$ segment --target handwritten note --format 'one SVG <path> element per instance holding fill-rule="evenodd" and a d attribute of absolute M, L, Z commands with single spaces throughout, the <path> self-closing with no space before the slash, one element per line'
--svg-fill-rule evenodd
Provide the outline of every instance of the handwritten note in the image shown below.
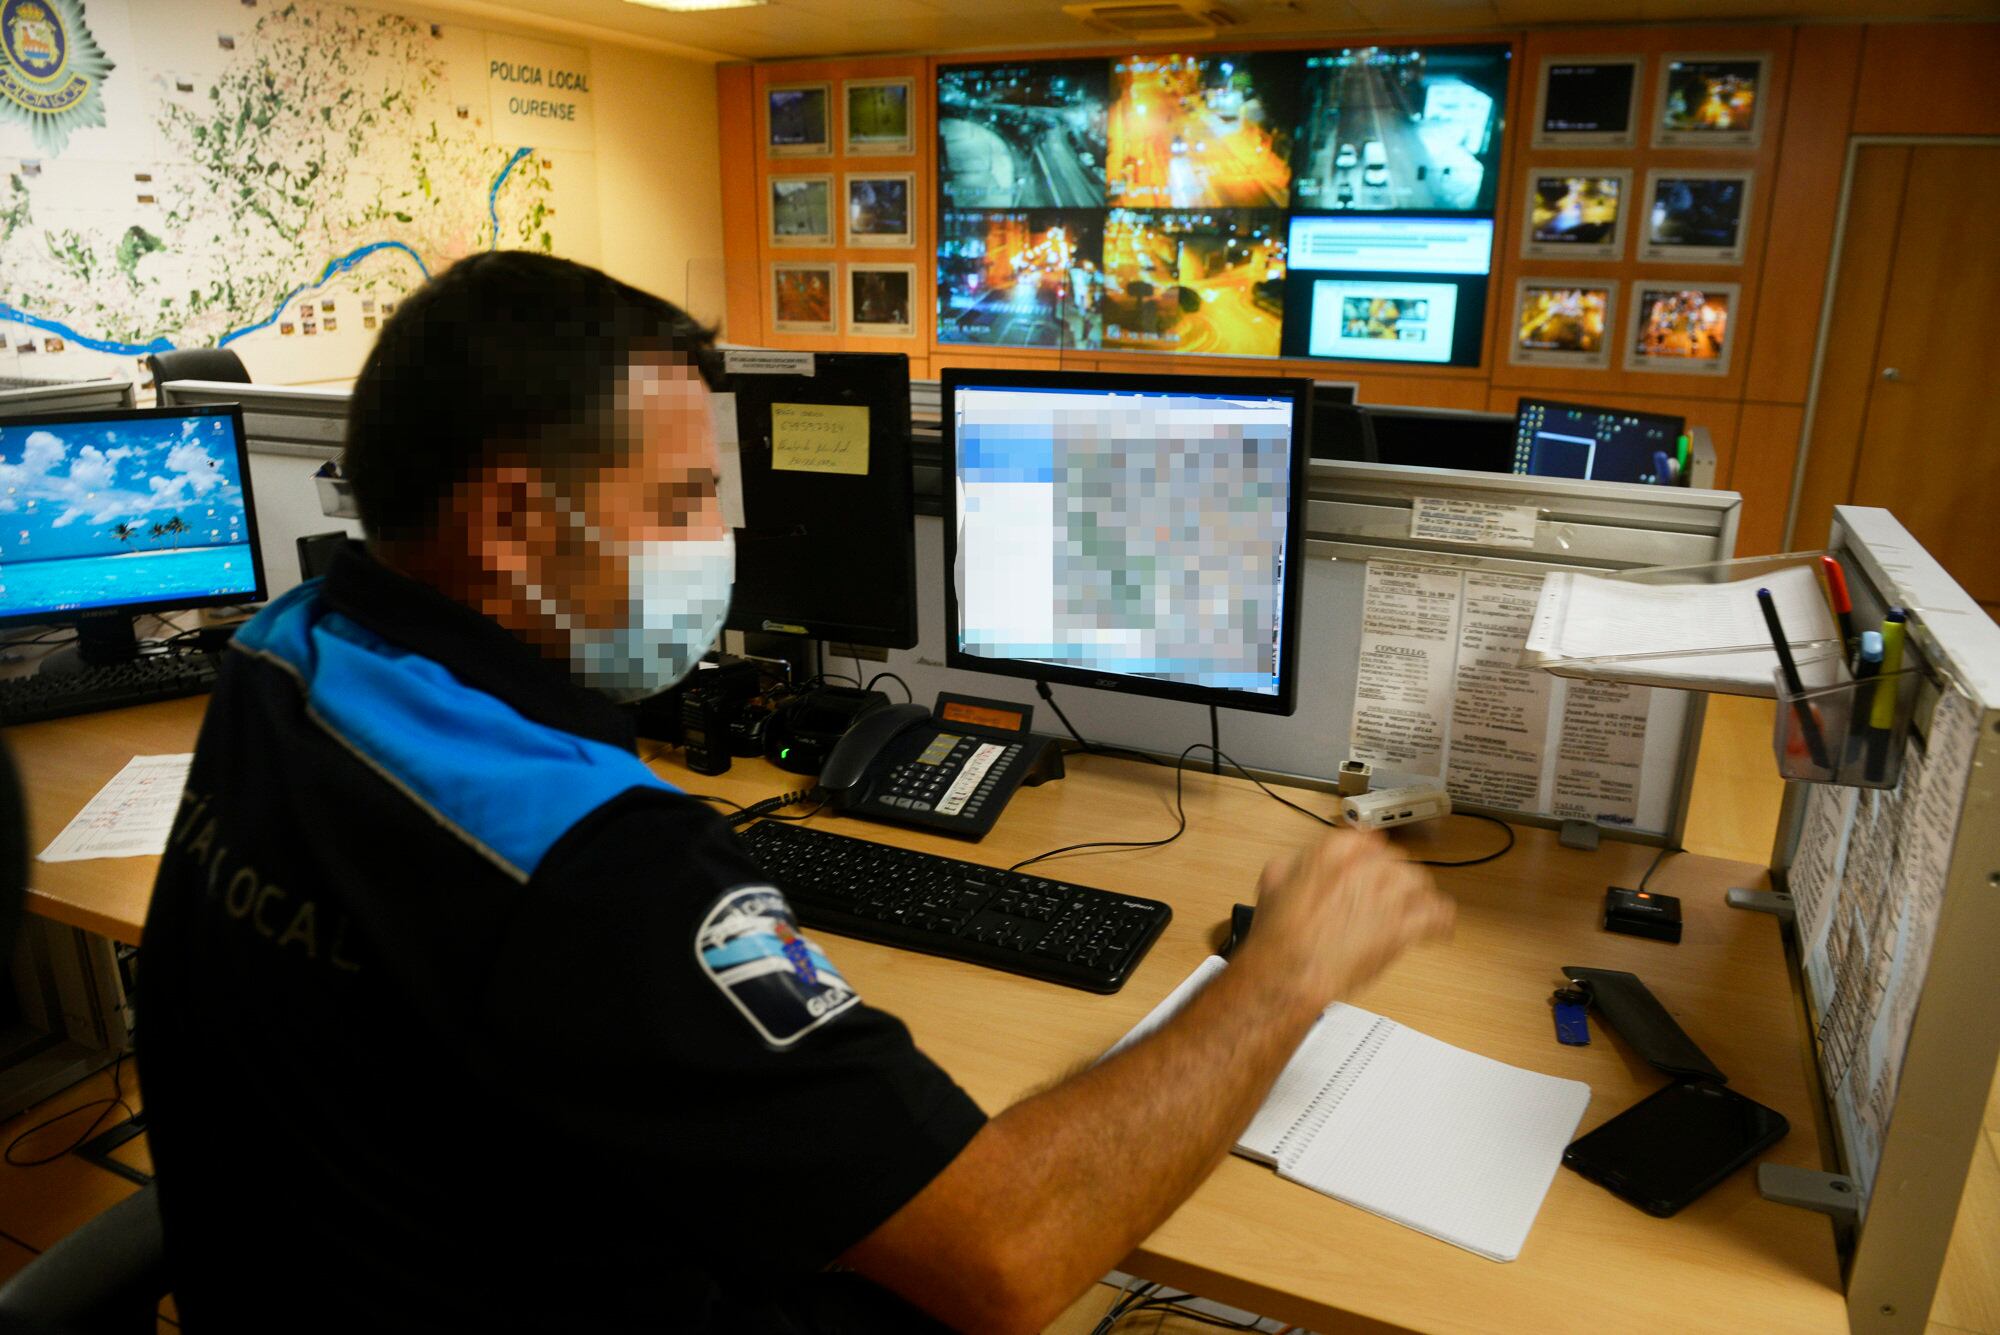
<path fill-rule="evenodd" d="M 869 466 L 869 409 L 865 406 L 781 403 L 771 406 L 773 470 L 866 476 Z"/>
<path fill-rule="evenodd" d="M 70 822 L 39 856 L 42 861 L 51 862 L 162 854 L 179 807 L 192 754 L 134 757 Z"/>

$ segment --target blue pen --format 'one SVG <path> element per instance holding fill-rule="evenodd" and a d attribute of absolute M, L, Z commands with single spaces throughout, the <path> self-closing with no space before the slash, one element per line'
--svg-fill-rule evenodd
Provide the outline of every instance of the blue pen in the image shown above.
<path fill-rule="evenodd" d="M 1882 669 L 1884 657 L 1884 641 L 1881 632 L 1872 630 L 1861 633 L 1859 653 L 1854 671 L 1855 689 L 1849 719 L 1849 755 L 1864 747 L 1871 752 L 1876 749 L 1876 730 L 1872 727 L 1870 717 L 1877 685 L 1875 681 Z"/>
<path fill-rule="evenodd" d="M 1656 485 L 1673 485 L 1675 481 L 1675 469 L 1666 451 L 1654 451 L 1653 456 Z"/>

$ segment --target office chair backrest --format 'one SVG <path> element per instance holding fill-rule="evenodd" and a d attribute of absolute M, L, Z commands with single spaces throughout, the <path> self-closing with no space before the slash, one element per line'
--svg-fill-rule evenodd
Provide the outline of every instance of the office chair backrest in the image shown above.
<path fill-rule="evenodd" d="M 227 348 L 196 348 L 174 350 L 147 356 L 147 364 L 157 386 L 176 380 L 199 380 L 250 384 L 252 379 L 237 354 Z"/>

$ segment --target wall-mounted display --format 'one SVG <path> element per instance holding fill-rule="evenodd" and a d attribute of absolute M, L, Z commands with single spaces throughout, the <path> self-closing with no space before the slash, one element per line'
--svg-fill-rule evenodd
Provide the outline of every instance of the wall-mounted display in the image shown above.
<path fill-rule="evenodd" d="M 1731 326 L 1738 306 L 1739 288 L 1734 284 L 1687 284 L 1670 281 L 1635 283 L 1624 363 L 1626 370 L 1638 371 L 1722 375 L 1727 373 L 1734 331 Z"/>
<path fill-rule="evenodd" d="M 1647 175 L 1646 205 L 1638 258 L 1649 261 L 1737 263 L 1743 260 L 1753 173 L 1749 171 L 1685 171 L 1658 168 Z"/>
<path fill-rule="evenodd" d="M 916 266 L 912 264 L 850 264 L 846 267 L 848 278 L 847 325 L 849 334 L 880 337 L 911 337 L 916 333 L 915 318 Z"/>
<path fill-rule="evenodd" d="M 1518 280 L 1515 291 L 1513 332 L 1509 361 L 1518 365 L 1605 369 L 1609 362 L 1617 284 L 1611 281 L 1533 277 Z"/>
<path fill-rule="evenodd" d="M 1531 145 L 1538 148 L 1631 147 L 1635 144 L 1643 58 L 1636 56 L 1545 56 L 1537 83 L 1537 100 Z"/>
<path fill-rule="evenodd" d="M 1768 58 L 1762 54 L 1721 53 L 1717 54 L 1669 54 L 1662 59 L 1652 141 L 1655 146 L 1755 148 L 1761 133 Z"/>
<path fill-rule="evenodd" d="M 770 177 L 770 243 L 775 246 L 829 246 L 833 244 L 832 177 L 828 175 L 798 175 Z"/>
<path fill-rule="evenodd" d="M 830 87 L 825 83 L 773 86 L 767 90 L 767 145 L 772 156 L 823 156 L 831 153 L 830 108 Z"/>
<path fill-rule="evenodd" d="M 780 333 L 833 334 L 838 332 L 835 307 L 835 267 L 830 264 L 805 264 L 782 263 L 771 266 L 772 329 Z"/>
<path fill-rule="evenodd" d="M 848 245 L 876 247 L 906 247 L 913 244 L 912 198 L 914 187 L 913 173 L 850 174 L 845 177 L 846 239 Z"/>
<path fill-rule="evenodd" d="M 1107 63 L 1050 61 L 989 66 L 944 66 L 938 72 L 938 169 L 942 209 L 1101 208 L 1105 205 L 1106 122 L 1109 72 Z"/>
<path fill-rule="evenodd" d="M 1489 280 L 1510 47 L 1476 44 L 1193 55 L 1169 54 L 941 67 L 938 74 L 937 318 L 939 343 L 1478 364 Z"/>
<path fill-rule="evenodd" d="M 912 107 L 913 101 L 913 81 L 907 78 L 847 80 L 842 84 L 845 107 L 844 130 L 844 151 L 850 155 L 884 154 L 907 155 L 913 151 Z"/>
<path fill-rule="evenodd" d="M 1631 171 L 1617 168 L 1533 168 L 1528 172 L 1522 253 L 1529 258 L 1567 258 L 1616 259 L 1623 251 L 1624 218 L 1631 209 Z"/>

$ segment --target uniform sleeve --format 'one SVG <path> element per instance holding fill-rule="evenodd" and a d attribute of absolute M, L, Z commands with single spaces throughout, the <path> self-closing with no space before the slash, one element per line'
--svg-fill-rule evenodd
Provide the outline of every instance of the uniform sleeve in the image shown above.
<path fill-rule="evenodd" d="M 685 1203 L 684 1222 L 726 1257 L 756 1257 L 789 1269 L 818 1269 L 873 1230 L 932 1180 L 982 1127 L 985 1114 L 916 1046 L 901 1020 L 867 1005 L 839 972 L 837 948 L 809 937 L 717 816 L 690 800 L 649 790 L 626 794 L 571 832 L 537 871 L 517 926 L 496 962 L 485 1007 L 493 1022 L 486 1055 L 498 1068 L 517 1060 L 536 1072 L 543 1111 L 587 1149 L 651 1176 L 648 1186 Z"/>

